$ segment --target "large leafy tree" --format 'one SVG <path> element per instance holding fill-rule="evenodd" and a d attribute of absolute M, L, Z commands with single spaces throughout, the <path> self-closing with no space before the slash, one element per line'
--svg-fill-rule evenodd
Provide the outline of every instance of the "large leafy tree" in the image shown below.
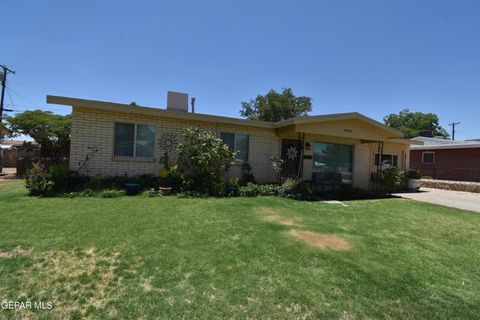
<path fill-rule="evenodd" d="M 312 100 L 310 97 L 302 96 L 296 97 L 291 88 L 284 88 L 282 92 L 279 93 L 272 89 L 266 95 L 258 95 L 255 99 L 248 102 L 241 102 L 242 108 L 240 111 L 241 116 L 248 119 L 255 120 L 270 121 L 274 122 L 294 117 L 307 116 L 312 109 Z"/>
<path fill-rule="evenodd" d="M 432 113 L 413 112 L 408 109 L 404 109 L 397 114 L 390 114 L 384 117 L 385 124 L 402 132 L 405 134 L 406 138 L 412 138 L 420 135 L 425 132 L 431 132 L 433 137 L 440 136 L 447 139 L 449 136 L 448 132 L 439 124 L 439 119 L 437 115 Z"/>
<path fill-rule="evenodd" d="M 63 116 L 51 113 L 53 112 L 38 110 L 34 110 L 32 111 L 26 111 L 6 118 L 7 122 L 7 126 L 11 136 L 15 136 L 26 135 L 31 137 L 42 147 L 42 153 L 46 153 L 51 157 L 53 161 L 57 162 L 62 154 L 68 152 L 70 144 L 70 139 L 71 119 L 70 115 Z"/>

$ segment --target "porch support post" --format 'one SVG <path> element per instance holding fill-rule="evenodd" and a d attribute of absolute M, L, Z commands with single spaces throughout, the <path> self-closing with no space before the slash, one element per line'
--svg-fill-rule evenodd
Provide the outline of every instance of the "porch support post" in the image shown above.
<path fill-rule="evenodd" d="M 382 141 L 378 141 L 378 148 L 377 150 L 378 160 L 376 168 L 376 176 L 375 187 L 375 191 L 380 191 L 381 187 L 381 180 L 380 182 L 382 171 L 382 159 L 384 146 L 384 142 Z"/>

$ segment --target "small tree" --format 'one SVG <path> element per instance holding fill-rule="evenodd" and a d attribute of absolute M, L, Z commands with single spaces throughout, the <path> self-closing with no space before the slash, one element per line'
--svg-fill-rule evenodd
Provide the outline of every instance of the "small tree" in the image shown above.
<path fill-rule="evenodd" d="M 182 177 L 184 190 L 195 191 L 217 195 L 224 193 L 224 181 L 225 175 L 231 165 L 235 164 L 235 158 L 236 154 L 219 138 L 213 133 L 207 130 L 196 127 L 188 127 L 183 130 L 184 142 L 178 146 L 178 171 Z"/>
<path fill-rule="evenodd" d="M 297 97 L 290 88 L 284 88 L 282 92 L 279 93 L 272 89 L 266 95 L 258 95 L 255 99 L 248 102 L 241 102 L 242 108 L 240 111 L 241 116 L 248 119 L 255 120 L 269 121 L 274 122 L 295 117 L 307 116 L 312 109 L 312 98 L 303 96 Z"/>
<path fill-rule="evenodd" d="M 11 136 L 27 135 L 33 138 L 41 147 L 43 152 L 47 152 L 54 162 L 58 162 L 60 155 L 68 152 L 70 145 L 70 136 L 71 118 L 69 115 L 65 116 L 53 114 L 52 112 L 39 110 L 35 110 L 33 111 L 26 111 L 11 117 L 7 117 L 8 127 Z"/>

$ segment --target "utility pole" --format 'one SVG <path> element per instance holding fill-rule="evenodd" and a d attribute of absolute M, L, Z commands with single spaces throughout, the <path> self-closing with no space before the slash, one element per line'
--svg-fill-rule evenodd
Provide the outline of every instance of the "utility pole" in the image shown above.
<path fill-rule="evenodd" d="M 7 74 L 10 73 L 15 74 L 15 71 L 14 71 L 10 69 L 5 65 L 1 65 L 0 68 L 2 69 L 2 73 L 1 86 L 2 86 L 0 102 L 0 125 L 3 120 L 3 112 L 6 111 L 13 111 L 8 109 L 4 109 L 4 99 L 6 84 Z M 0 140 L 1 138 L 2 140 L 3 136 L 0 132 Z"/>
<path fill-rule="evenodd" d="M 7 74 L 10 73 L 15 74 L 15 72 L 4 65 L 1 65 L 0 67 L 2 70 L 1 78 L 1 82 L 2 90 L 1 88 L 0 107 L 0 124 L 1 125 L 3 118 L 3 112 L 6 111 L 13 111 L 8 109 L 4 109 L 4 99 L 6 83 Z M 0 172 L 1 174 L 3 170 L 2 163 L 3 151 L 1 147 L 0 148 Z M 3 132 L 0 132 L 0 143 L 3 139 Z M 0 126 L 0 130 L 1 130 L 1 126 Z"/>
<path fill-rule="evenodd" d="M 460 124 L 460 122 L 453 122 L 448 125 L 451 126 L 452 126 L 452 141 L 456 140 L 455 139 L 455 126 Z"/>

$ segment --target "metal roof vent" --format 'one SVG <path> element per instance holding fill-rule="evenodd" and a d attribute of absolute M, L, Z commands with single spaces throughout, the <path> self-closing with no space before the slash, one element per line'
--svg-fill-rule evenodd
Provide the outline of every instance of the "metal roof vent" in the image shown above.
<path fill-rule="evenodd" d="M 188 112 L 188 94 L 186 93 L 182 93 L 178 92 L 168 91 L 167 94 L 167 110 L 184 112 Z"/>

